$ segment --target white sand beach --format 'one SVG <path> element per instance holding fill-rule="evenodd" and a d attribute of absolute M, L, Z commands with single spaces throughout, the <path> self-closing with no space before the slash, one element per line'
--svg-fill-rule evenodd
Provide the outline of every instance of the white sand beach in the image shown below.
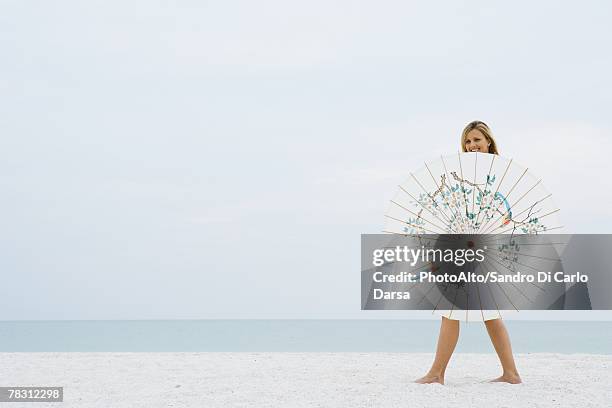
<path fill-rule="evenodd" d="M 454 354 L 446 374 L 446 385 L 421 385 L 410 382 L 425 372 L 433 358 L 432 354 L 394 353 L 163 353 L 74 353 L 0 353 L 0 386 L 64 386 L 64 403 L 37 403 L 36 406 L 89 407 L 398 407 L 589 407 L 612 406 L 612 356 L 580 354 L 516 354 L 517 364 L 525 383 L 518 385 L 485 382 L 501 374 L 495 354 Z M 10 403 L 11 407 L 33 406 L 29 403 Z"/>

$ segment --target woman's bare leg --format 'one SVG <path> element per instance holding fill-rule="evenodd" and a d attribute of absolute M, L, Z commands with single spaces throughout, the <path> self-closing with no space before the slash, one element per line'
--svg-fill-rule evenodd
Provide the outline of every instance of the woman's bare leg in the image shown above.
<path fill-rule="evenodd" d="M 499 378 L 492 380 L 494 382 L 506 382 L 514 384 L 518 384 L 522 382 L 517 370 L 514 360 L 509 336 L 502 319 L 494 319 L 485 321 L 486 328 L 502 365 L 503 373 Z"/>
<path fill-rule="evenodd" d="M 445 371 L 457 343 L 459 335 L 459 321 L 445 318 L 447 317 L 442 317 L 436 353 L 434 361 L 428 373 L 423 377 L 415 381 L 415 382 L 423 384 L 430 383 L 437 383 L 444 384 L 444 377 Z"/>

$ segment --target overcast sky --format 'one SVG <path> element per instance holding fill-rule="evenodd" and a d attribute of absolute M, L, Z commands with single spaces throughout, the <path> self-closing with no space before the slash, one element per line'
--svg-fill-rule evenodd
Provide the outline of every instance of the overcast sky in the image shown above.
<path fill-rule="evenodd" d="M 423 314 L 360 311 L 360 234 L 381 232 L 386 205 L 400 183 L 426 160 L 457 151 L 463 126 L 474 118 L 488 122 L 496 136 L 502 154 L 527 166 L 553 194 L 567 233 L 612 233 L 610 175 L 612 168 L 612 77 L 612 10 L 607 2 L 473 2 L 469 3 L 284 1 L 128 2 L 8 1 L 0 2 L 0 137 L 3 157 L 0 161 L 0 319 L 268 318 L 387 318 Z M 608 313 L 579 315 L 611 318 Z"/>

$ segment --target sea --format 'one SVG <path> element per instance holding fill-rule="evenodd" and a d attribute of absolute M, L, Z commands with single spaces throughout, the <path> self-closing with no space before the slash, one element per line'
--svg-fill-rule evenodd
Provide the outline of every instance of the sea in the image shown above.
<path fill-rule="evenodd" d="M 440 320 L 96 320 L 61 321 L 0 321 L 0 352 L 414 352 L 435 352 Z M 517 353 L 569 353 L 612 354 L 612 321 L 530 321 L 506 320 L 506 326 L 510 335 L 513 349 Z M 456 352 L 475 353 L 494 353 L 483 322 L 462 322 Z"/>

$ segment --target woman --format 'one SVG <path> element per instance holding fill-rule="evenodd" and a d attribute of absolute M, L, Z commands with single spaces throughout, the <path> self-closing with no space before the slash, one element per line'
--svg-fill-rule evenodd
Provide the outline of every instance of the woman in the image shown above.
<path fill-rule="evenodd" d="M 459 321 L 448 315 L 452 318 L 442 317 L 440 330 L 435 359 L 428 373 L 423 377 L 414 382 L 420 383 L 437 383 L 444 384 L 444 376 L 446 368 L 457 343 L 459 335 Z M 499 358 L 503 369 L 503 374 L 491 382 L 505 382 L 513 384 L 518 384 L 522 382 L 514 362 L 509 335 L 501 318 L 497 317 L 485 321 L 486 328 Z M 480 121 L 473 121 L 466 126 L 462 134 L 461 145 L 463 152 L 477 152 L 495 154 L 499 154 L 496 143 L 488 126 Z"/>

